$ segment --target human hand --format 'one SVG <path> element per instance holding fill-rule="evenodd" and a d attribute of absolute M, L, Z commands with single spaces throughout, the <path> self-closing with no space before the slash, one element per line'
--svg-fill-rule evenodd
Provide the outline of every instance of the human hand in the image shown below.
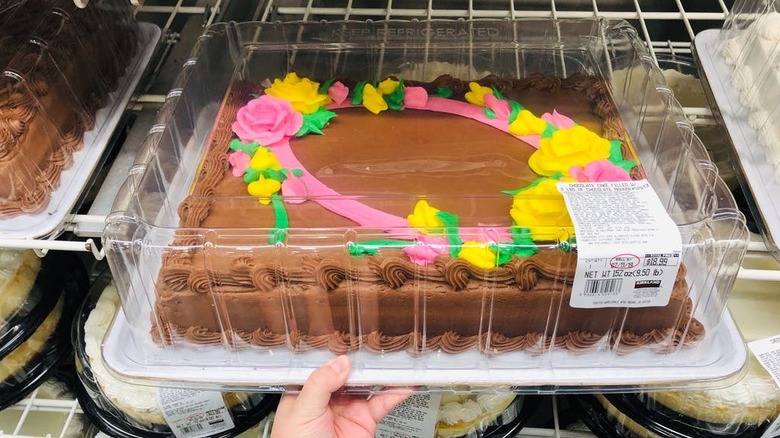
<path fill-rule="evenodd" d="M 275 415 L 271 438 L 327 438 L 344 437 L 355 438 L 366 437 L 373 438 L 377 425 L 385 415 L 410 395 L 411 391 L 375 395 L 367 399 L 361 395 L 339 394 L 331 394 L 346 384 L 351 365 L 348 357 L 342 355 L 311 373 L 299 394 L 283 394 Z"/>

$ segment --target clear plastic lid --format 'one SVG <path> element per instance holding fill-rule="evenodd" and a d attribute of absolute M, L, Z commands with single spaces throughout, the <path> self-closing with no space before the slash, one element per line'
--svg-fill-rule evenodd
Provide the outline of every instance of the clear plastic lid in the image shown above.
<path fill-rule="evenodd" d="M 780 55 L 780 11 L 780 3 L 773 0 L 755 1 L 736 1 L 721 30 L 704 31 L 696 40 L 696 52 L 708 83 L 709 96 L 719 109 L 718 115 L 723 120 L 736 156 L 735 165 L 739 168 L 742 178 L 740 182 L 747 196 L 748 204 L 757 222 L 757 227 L 772 254 L 780 261 L 780 253 L 777 242 L 780 237 L 780 202 L 775 195 L 780 188 L 780 112 L 776 104 L 780 81 L 780 71 L 777 60 Z"/>
<path fill-rule="evenodd" d="M 103 351 L 109 366 L 118 376 L 219 387 L 271 386 L 301 383 L 311 371 L 338 353 L 353 355 L 353 385 L 387 384 L 552 386 L 580 390 L 593 385 L 616 386 L 659 380 L 672 387 L 696 379 L 719 380 L 744 366 L 744 347 L 729 322 L 721 324 L 723 310 L 748 242 L 744 218 L 635 30 L 626 23 L 603 20 L 415 21 L 262 24 L 218 24 L 207 29 L 186 65 L 181 93 L 156 144 L 121 190 L 103 235 L 124 311 L 109 331 Z M 613 158 L 632 162 L 627 178 L 649 181 L 684 242 L 672 300 L 656 307 L 583 309 L 569 304 L 579 251 L 570 227 L 559 221 L 556 182 L 569 167 L 551 175 L 521 170 L 550 125 L 550 132 L 586 131 L 615 147 Z M 269 110 L 283 129 L 267 149 L 241 140 L 241 109 L 273 100 L 276 91 L 293 99 L 290 112 Z M 235 176 L 236 159 L 251 157 L 268 153 L 267 174 Z M 507 126 L 521 115 L 546 126 L 542 133 L 507 135 Z M 247 196 L 247 182 L 261 190 L 281 186 L 281 197 Z M 498 183 L 507 174 L 527 180 Z M 129 348 L 119 348 L 126 336 L 133 338 Z M 524 213 L 549 209 L 547 216 Z"/>
<path fill-rule="evenodd" d="M 59 363 L 71 350 L 68 336 L 75 309 L 81 301 L 88 286 L 87 274 L 81 261 L 72 254 L 55 252 L 48 255 L 42 265 L 35 287 L 41 287 L 44 291 L 44 298 L 39 306 L 45 306 L 50 309 L 40 323 L 32 326 L 27 321 L 23 321 L 27 338 L 0 360 L 0 409 L 7 407 L 23 398 L 32 391 L 56 370 Z"/>

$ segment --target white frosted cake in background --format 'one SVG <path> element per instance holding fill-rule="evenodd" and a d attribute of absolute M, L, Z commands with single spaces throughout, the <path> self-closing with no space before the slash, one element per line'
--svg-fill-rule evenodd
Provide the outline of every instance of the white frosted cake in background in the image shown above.
<path fill-rule="evenodd" d="M 775 168 L 774 177 L 776 181 L 780 181 L 780 108 L 777 104 L 780 100 L 780 13 L 771 12 L 762 15 L 744 30 L 731 33 L 731 37 L 724 42 L 722 53 L 727 63 L 733 68 L 732 77 L 733 84 L 740 94 L 740 102 L 748 112 L 749 124 L 756 130 L 767 161 Z"/>
<path fill-rule="evenodd" d="M 101 350 L 103 340 L 116 314 L 120 309 L 120 301 L 118 291 L 112 282 L 103 291 L 89 315 L 84 323 L 84 349 L 89 363 L 83 365 L 88 366 L 103 396 L 136 427 L 157 430 L 167 430 L 168 425 L 157 402 L 157 387 L 131 384 L 116 379 L 106 367 Z M 232 410 L 244 410 L 248 407 L 255 406 L 264 396 L 260 394 L 252 394 L 233 392 L 223 392 L 222 396 L 227 407 Z"/>
<path fill-rule="evenodd" d="M 493 394 L 449 394 L 443 395 L 440 403 L 436 433 L 436 438 L 455 438 L 477 436 L 481 436 L 480 432 L 493 425 L 507 423 L 515 419 L 519 413 L 523 403 L 512 403 L 516 398 L 516 394 L 510 393 L 495 393 Z"/>
<path fill-rule="evenodd" d="M 158 388 L 151 386 L 133 385 L 122 382 L 113 377 L 104 365 L 101 352 L 102 341 L 119 307 L 119 296 L 115 286 L 111 284 L 105 289 L 85 323 L 85 347 L 92 373 L 104 396 L 126 415 L 139 422 L 150 425 L 166 425 L 165 420 L 157 404 L 156 394 Z"/>
<path fill-rule="evenodd" d="M 0 249 L 0 298 L 0 331 L 2 331 L 6 322 L 17 313 L 27 299 L 40 269 L 40 260 L 32 250 L 24 251 L 17 251 Z"/>

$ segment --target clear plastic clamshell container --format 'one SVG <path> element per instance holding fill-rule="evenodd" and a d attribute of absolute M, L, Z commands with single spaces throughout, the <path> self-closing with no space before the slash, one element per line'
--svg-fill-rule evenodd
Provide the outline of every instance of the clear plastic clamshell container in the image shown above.
<path fill-rule="evenodd" d="M 82 10 L 69 0 L 24 0 L 0 12 L 0 37 L 3 41 L 0 58 L 0 109 L 2 122 L 0 131 L 0 236 L 11 238 L 36 238 L 56 233 L 59 225 L 76 202 L 82 189 L 103 151 L 143 68 L 139 69 L 155 47 L 154 30 L 146 26 L 141 29 L 133 17 L 130 5 L 114 2 L 92 2 Z"/>
<path fill-rule="evenodd" d="M 99 345 L 111 320 L 120 307 L 116 289 L 111 281 L 110 272 L 106 269 L 95 281 L 74 322 L 71 335 L 75 354 L 75 363 L 78 379 L 76 391 L 79 401 L 90 420 L 105 433 L 121 437 L 169 437 L 173 434 L 158 404 L 157 387 L 133 386 L 117 381 L 106 370 L 101 358 Z M 226 392 L 221 395 L 235 427 L 208 436 L 230 437 L 236 436 L 258 423 L 275 410 L 280 396 L 272 394 Z"/>
<path fill-rule="evenodd" d="M 695 52 L 707 86 L 708 96 L 717 108 L 737 157 L 736 164 L 740 170 L 741 184 L 748 197 L 748 203 L 766 244 L 776 259 L 780 260 L 778 241 L 780 237 L 780 201 L 776 195 L 780 187 L 780 112 L 776 104 L 780 87 L 780 71 L 776 60 L 780 54 L 780 36 L 777 30 L 780 23 L 780 2 L 770 1 L 737 1 L 721 29 L 710 29 L 700 33 L 695 40 Z"/>
<path fill-rule="evenodd" d="M 124 310 L 115 320 L 102 346 L 106 364 L 120 379 L 219 388 L 274 388 L 303 382 L 310 372 L 338 354 L 349 353 L 354 364 L 348 385 L 511 385 L 516 391 L 622 389 L 640 384 L 666 387 L 716 385 L 743 369 L 747 351 L 724 306 L 746 249 L 749 233 L 730 193 L 633 28 L 625 22 L 604 20 L 438 20 L 365 22 L 217 24 L 206 29 L 182 71 L 180 96 L 121 190 L 104 232 L 104 244 Z M 532 153 L 553 150 L 556 136 L 583 135 L 603 148 L 610 144 L 608 170 L 632 162 L 617 172 L 626 179 L 648 180 L 682 238 L 681 262 L 669 301 L 652 307 L 577 308 L 570 303 L 579 249 L 556 183 L 572 169 L 537 171 Z M 246 115 L 250 106 L 272 104 L 271 119 Z M 259 131 L 261 146 L 246 140 Z"/>

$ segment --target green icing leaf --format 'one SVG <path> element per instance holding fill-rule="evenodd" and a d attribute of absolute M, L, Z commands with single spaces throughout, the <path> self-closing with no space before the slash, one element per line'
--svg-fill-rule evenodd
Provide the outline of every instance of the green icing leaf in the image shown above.
<path fill-rule="evenodd" d="M 631 170 L 637 165 L 635 162 L 627 160 L 622 160 L 618 162 L 613 162 L 614 165 L 621 168 L 630 173 Z"/>
<path fill-rule="evenodd" d="M 247 144 L 236 138 L 231 141 L 229 145 L 229 148 L 234 151 L 242 151 L 251 157 L 252 157 L 260 146 L 258 142 L 254 142 Z"/>
<path fill-rule="evenodd" d="M 396 240 L 389 239 L 385 240 L 373 240 L 361 242 L 360 243 L 352 242 L 349 245 L 349 249 L 350 255 L 357 257 L 365 255 L 374 255 L 378 254 L 380 248 L 406 248 L 414 245 L 414 242 L 402 240 Z"/>
<path fill-rule="evenodd" d="M 519 112 L 525 108 L 522 105 L 515 101 L 511 100 L 509 100 L 510 108 L 511 109 L 510 114 L 508 119 L 508 123 L 510 124 L 514 122 L 518 116 Z"/>
<path fill-rule="evenodd" d="M 495 87 L 493 87 L 493 94 L 497 99 L 502 100 L 507 100 L 505 96 Z"/>
<path fill-rule="evenodd" d="M 622 151 L 621 146 L 622 148 L 622 142 L 619 140 L 611 140 L 610 143 L 609 160 L 615 163 L 623 160 Z"/>
<path fill-rule="evenodd" d="M 319 89 L 319 93 L 322 94 L 327 94 L 329 89 L 336 79 L 335 78 L 331 78 L 322 83 Z"/>
<path fill-rule="evenodd" d="M 396 111 L 403 109 L 404 90 L 404 86 L 403 79 L 399 79 L 399 84 L 393 92 L 388 95 L 384 96 L 384 98 L 387 104 L 389 109 Z"/>
<path fill-rule="evenodd" d="M 351 102 L 352 105 L 360 105 L 363 100 L 363 89 L 367 82 L 365 81 L 360 81 L 355 85 L 353 92 L 353 96 Z"/>
<path fill-rule="evenodd" d="M 528 257 L 534 254 L 538 251 L 538 247 L 534 242 L 531 237 L 530 229 L 519 227 L 511 227 L 510 230 L 514 245 L 507 249 L 513 254 L 518 257 Z"/>
<path fill-rule="evenodd" d="M 297 168 L 291 170 L 292 174 L 297 177 L 301 177 L 304 173 L 305 172 L 301 169 L 297 169 Z"/>
<path fill-rule="evenodd" d="M 288 178 L 284 170 L 268 169 L 263 169 L 260 173 L 264 178 L 268 179 L 272 179 L 281 182 L 279 183 L 283 182 Z"/>
<path fill-rule="evenodd" d="M 553 133 L 557 131 L 559 129 L 552 124 L 548 122 L 547 121 L 547 126 L 541 135 L 541 138 L 548 138 L 552 137 Z"/>
<path fill-rule="evenodd" d="M 497 117 L 495 112 L 486 106 L 484 108 L 483 106 L 485 117 L 487 117 L 489 119 L 494 119 Z"/>
<path fill-rule="evenodd" d="M 296 137 L 301 137 L 307 134 L 312 133 L 323 135 L 322 130 L 334 116 L 335 118 L 337 114 L 320 106 L 317 111 L 311 114 L 303 115 L 303 122 L 301 127 L 296 134 Z"/>
<path fill-rule="evenodd" d="M 623 169 L 627 172 L 630 172 L 632 168 L 636 167 L 636 163 L 632 161 L 623 159 L 622 152 L 622 142 L 619 140 L 611 140 L 610 143 L 610 152 L 609 159 L 614 165 Z"/>
<path fill-rule="evenodd" d="M 519 189 L 513 190 L 502 191 L 502 193 L 513 196 L 517 194 L 532 188 L 534 187 L 546 179 L 551 178 L 560 179 L 560 176 L 555 178 L 556 175 L 560 175 L 560 173 L 547 177 L 542 177 L 538 178 L 525 187 Z"/>
<path fill-rule="evenodd" d="M 379 254 L 378 249 L 354 243 L 350 243 L 348 246 L 348 251 L 352 257 L 360 257 L 366 255 L 375 255 Z"/>
<path fill-rule="evenodd" d="M 244 176 L 244 181 L 246 184 L 250 184 L 250 183 L 258 180 L 261 174 L 261 171 L 256 170 L 251 168 L 252 167 L 248 167 L 245 171 Z"/>
<path fill-rule="evenodd" d="M 488 247 L 497 254 L 496 266 L 501 266 L 505 264 L 510 261 L 512 257 L 512 253 L 504 246 L 500 244 L 492 244 Z"/>
<path fill-rule="evenodd" d="M 448 98 L 452 97 L 453 93 L 453 92 L 450 88 L 444 87 L 437 87 L 436 91 L 433 94 L 434 96 L 444 98 Z"/>
<path fill-rule="evenodd" d="M 285 238 L 287 234 L 287 229 L 289 229 L 289 219 L 281 196 L 277 194 L 271 195 L 271 205 L 273 206 L 275 217 L 275 228 L 271 229 L 269 239 L 269 244 L 276 244 L 282 242 Z"/>
<path fill-rule="evenodd" d="M 444 224 L 444 231 L 449 244 L 450 244 L 450 256 L 454 258 L 457 257 L 463 244 L 462 240 L 460 237 L 458 228 L 459 222 L 459 218 L 457 215 L 447 212 L 440 211 L 435 214 Z"/>

